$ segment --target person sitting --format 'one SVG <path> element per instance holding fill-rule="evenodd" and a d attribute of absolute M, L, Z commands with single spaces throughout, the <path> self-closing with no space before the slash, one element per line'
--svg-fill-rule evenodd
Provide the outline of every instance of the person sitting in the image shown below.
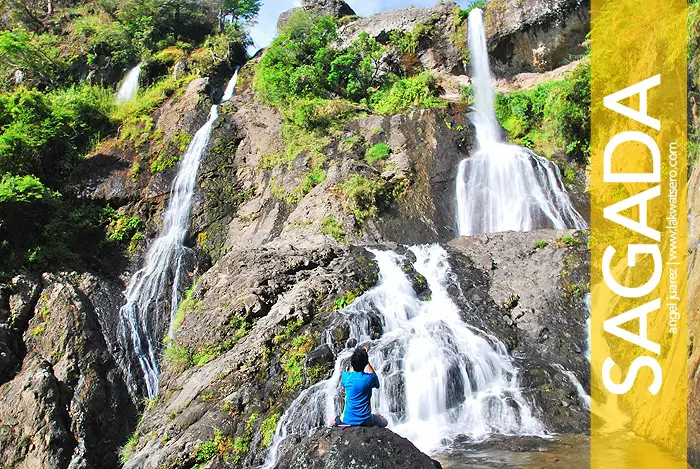
<path fill-rule="evenodd" d="M 334 426 L 376 426 L 383 428 L 388 425 L 388 421 L 380 415 L 371 413 L 371 399 L 373 389 L 380 386 L 378 377 L 369 361 L 367 347 L 358 347 L 354 350 L 351 360 L 352 371 L 343 372 L 341 382 L 345 390 L 345 406 L 342 414 L 334 419 L 330 424 Z"/>

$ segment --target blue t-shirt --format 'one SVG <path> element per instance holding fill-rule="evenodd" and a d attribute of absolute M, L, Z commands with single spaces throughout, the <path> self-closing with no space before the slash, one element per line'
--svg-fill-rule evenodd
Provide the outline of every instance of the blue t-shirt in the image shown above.
<path fill-rule="evenodd" d="M 345 405 L 343 413 L 341 417 L 342 422 L 347 425 L 361 425 L 371 417 L 371 408 L 370 404 L 373 388 L 379 388 L 379 380 L 375 373 L 367 374 L 369 373 L 351 371 L 342 373 L 341 382 L 345 390 Z"/>

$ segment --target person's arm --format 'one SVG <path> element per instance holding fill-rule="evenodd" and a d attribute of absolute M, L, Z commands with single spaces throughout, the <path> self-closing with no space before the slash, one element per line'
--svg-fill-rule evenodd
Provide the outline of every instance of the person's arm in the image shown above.
<path fill-rule="evenodd" d="M 379 382 L 378 377 L 374 369 L 370 363 L 368 362 L 365 372 L 369 374 L 373 375 L 371 382 L 373 388 L 379 388 Z M 364 350 L 368 351 L 368 349 L 366 345 Z"/>

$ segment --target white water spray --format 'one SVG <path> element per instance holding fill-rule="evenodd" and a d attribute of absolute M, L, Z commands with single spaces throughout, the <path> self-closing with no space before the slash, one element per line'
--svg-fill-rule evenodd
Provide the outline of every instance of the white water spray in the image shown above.
<path fill-rule="evenodd" d="M 502 138 L 500 126 L 497 120 L 494 107 L 495 95 L 489 66 L 486 37 L 482 9 L 473 9 L 469 16 L 468 22 L 470 55 L 472 61 L 475 104 L 471 117 L 476 130 L 477 152 L 460 162 L 458 170 L 456 192 L 457 197 L 459 234 L 463 236 L 504 231 L 528 231 L 544 228 L 586 228 L 586 222 L 572 205 L 563 183 L 557 166 L 526 148 L 505 143 Z"/>
<path fill-rule="evenodd" d="M 128 72 L 118 90 L 116 97 L 116 103 L 121 104 L 130 101 L 135 97 L 138 90 L 139 83 L 139 79 L 141 71 L 142 63 L 140 63 Z"/>
<path fill-rule="evenodd" d="M 414 268 L 426 278 L 431 291 L 431 298 L 425 301 L 418 298 L 409 279 L 402 269 L 403 257 L 390 251 L 373 251 L 380 271 L 380 283 L 339 313 L 341 322 L 349 327 L 350 336 L 370 345 L 369 357 L 379 376 L 382 387 L 373 394 L 372 409 L 388 418 L 391 429 L 410 440 L 424 452 L 433 453 L 443 448 L 461 434 L 476 440 L 483 439 L 494 433 L 511 434 L 541 434 L 545 429 L 534 417 L 517 384 L 517 370 L 504 345 L 496 339 L 477 333 L 463 322 L 459 308 L 449 296 L 447 289 L 454 281 L 448 262 L 448 255 L 439 245 L 411 247 L 417 259 Z M 348 369 L 352 349 L 338 351 L 333 376 L 303 391 L 281 418 L 264 467 L 271 469 L 283 451 L 297 437 L 309 435 L 341 413 L 343 404 L 343 391 L 340 381 L 341 374 Z M 370 341 L 370 329 L 376 318 L 382 323 L 382 336 L 378 340 Z M 325 343 L 334 348 L 330 327 L 326 332 Z"/>
<path fill-rule="evenodd" d="M 195 134 L 181 160 L 177 174 L 172 184 L 168 208 L 164 216 L 163 231 L 148 250 L 144 267 L 132 275 L 125 292 L 126 302 L 120 311 L 120 339 L 123 349 L 132 353 L 128 361 L 131 367 L 133 357 L 138 363 L 145 382 L 148 397 L 154 397 L 158 392 L 158 358 L 164 332 L 171 334 L 174 317 L 178 306 L 183 285 L 188 285 L 192 283 L 187 266 L 194 264 L 191 249 L 185 246 L 198 170 L 210 138 L 213 125 L 218 117 L 218 105 L 213 105 L 207 121 Z M 129 388 L 136 394 L 137 383 L 134 371 L 127 372 Z M 235 81 L 229 84 L 232 97 Z"/>

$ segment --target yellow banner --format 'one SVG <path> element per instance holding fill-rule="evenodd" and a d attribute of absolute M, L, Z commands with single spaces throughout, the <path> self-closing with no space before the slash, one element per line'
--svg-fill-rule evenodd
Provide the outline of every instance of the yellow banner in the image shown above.
<path fill-rule="evenodd" d="M 591 46 L 592 105 L 591 176 L 591 286 L 591 467 L 596 468 L 686 468 L 687 394 L 686 362 L 687 354 L 685 286 L 687 275 L 685 263 L 686 247 L 687 115 L 686 0 L 593 0 Z"/>

